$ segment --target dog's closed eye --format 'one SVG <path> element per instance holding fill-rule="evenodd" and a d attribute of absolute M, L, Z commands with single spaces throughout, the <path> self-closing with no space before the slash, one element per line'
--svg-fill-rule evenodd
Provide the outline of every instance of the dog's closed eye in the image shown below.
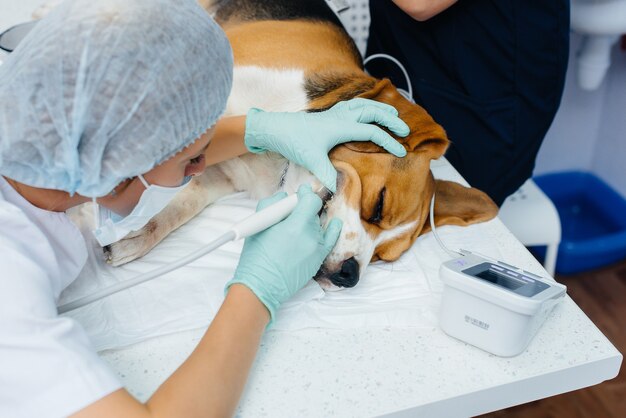
<path fill-rule="evenodd" d="M 372 216 L 368 220 L 369 223 L 378 224 L 382 219 L 386 189 L 387 188 L 383 187 L 380 192 L 376 205 L 374 208 Z"/>

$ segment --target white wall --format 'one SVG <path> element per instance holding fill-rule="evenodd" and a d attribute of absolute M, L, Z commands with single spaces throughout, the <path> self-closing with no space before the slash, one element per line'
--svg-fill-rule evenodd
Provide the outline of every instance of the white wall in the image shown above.
<path fill-rule="evenodd" d="M 571 37 L 570 63 L 569 63 L 564 94 L 560 108 L 539 152 L 534 173 L 535 175 L 549 172 L 567 170 L 579 170 L 590 171 L 597 175 L 612 186 L 626 197 L 626 170 L 623 165 L 626 160 L 626 53 L 615 46 L 613 51 L 612 64 L 606 77 L 599 89 L 588 93 L 577 86 L 576 75 L 575 58 L 581 39 L 579 35 L 573 33 Z"/>
<path fill-rule="evenodd" d="M 592 167 L 592 171 L 617 190 L 621 195 L 626 197 L 626 52 L 615 47 L 612 65 L 607 83 L 607 88 L 601 121 L 598 134 Z"/>

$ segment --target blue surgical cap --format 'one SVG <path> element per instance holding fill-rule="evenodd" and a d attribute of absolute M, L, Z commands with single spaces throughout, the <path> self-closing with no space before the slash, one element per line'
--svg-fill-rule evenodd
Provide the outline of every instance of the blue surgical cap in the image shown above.
<path fill-rule="evenodd" d="M 224 111 L 232 83 L 233 56 L 227 38 L 215 21 L 193 0 L 69 0 L 59 6 L 37 24 L 0 66 L 0 174 L 31 186 L 65 191 L 91 197 L 104 196 L 123 180 L 146 172 L 188 146 L 216 122 Z"/>

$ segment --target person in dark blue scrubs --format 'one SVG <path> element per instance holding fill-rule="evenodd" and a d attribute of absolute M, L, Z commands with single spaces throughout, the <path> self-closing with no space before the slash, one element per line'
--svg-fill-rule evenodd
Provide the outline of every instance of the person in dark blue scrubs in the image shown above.
<path fill-rule="evenodd" d="M 422 0 L 370 0 L 371 26 L 366 55 L 385 53 L 397 58 L 406 68 L 411 79 L 414 100 L 423 107 L 445 128 L 451 141 L 446 157 L 471 185 L 484 191 L 499 205 L 531 176 L 537 152 L 558 108 L 562 96 L 569 49 L 569 0 Z M 389 77 L 397 87 L 405 87 L 406 81 L 398 67 L 389 60 L 376 59 L 367 64 L 367 70 L 376 77 Z M 426 4 L 419 10 L 418 4 Z"/>

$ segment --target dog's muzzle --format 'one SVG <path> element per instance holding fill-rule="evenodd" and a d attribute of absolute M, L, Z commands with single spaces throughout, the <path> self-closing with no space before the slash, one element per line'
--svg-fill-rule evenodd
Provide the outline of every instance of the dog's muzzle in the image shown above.
<path fill-rule="evenodd" d="M 345 288 L 349 288 L 353 287 L 358 283 L 360 275 L 359 276 L 360 267 L 357 261 L 353 256 L 343 262 L 340 270 L 334 273 L 329 276 L 329 280 L 336 286 Z"/>

